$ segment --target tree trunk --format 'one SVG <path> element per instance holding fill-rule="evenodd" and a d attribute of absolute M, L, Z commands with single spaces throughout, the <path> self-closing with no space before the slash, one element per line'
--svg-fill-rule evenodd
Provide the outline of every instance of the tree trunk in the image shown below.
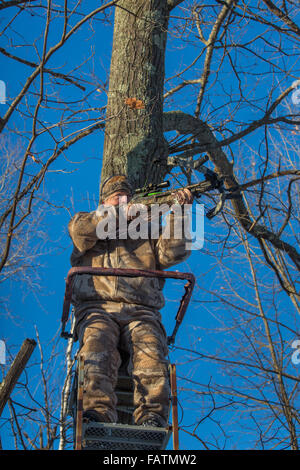
<path fill-rule="evenodd" d="M 167 5 L 167 0 L 121 0 L 116 7 L 112 56 L 111 61 L 109 86 L 101 181 L 114 174 L 127 174 L 134 187 L 142 187 L 145 183 L 161 181 L 166 172 L 168 146 L 163 134 L 163 98 L 165 53 L 169 12 Z M 144 109 L 131 108 L 125 101 L 129 98 L 135 98 L 143 103 Z"/>

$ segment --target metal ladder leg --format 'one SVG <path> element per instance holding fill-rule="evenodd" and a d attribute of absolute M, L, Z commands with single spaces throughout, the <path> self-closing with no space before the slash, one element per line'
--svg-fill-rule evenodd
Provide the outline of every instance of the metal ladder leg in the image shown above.
<path fill-rule="evenodd" d="M 177 396 L 176 374 L 176 368 L 175 364 L 170 364 L 170 382 L 171 390 L 172 412 L 172 420 L 173 442 L 173 449 L 178 451 L 179 447 L 178 423 L 178 417 Z"/>
<path fill-rule="evenodd" d="M 82 450 L 82 432 L 83 410 L 83 396 L 84 374 L 84 359 L 81 354 L 78 359 L 78 378 L 77 401 L 76 424 L 76 435 L 75 450 Z"/>

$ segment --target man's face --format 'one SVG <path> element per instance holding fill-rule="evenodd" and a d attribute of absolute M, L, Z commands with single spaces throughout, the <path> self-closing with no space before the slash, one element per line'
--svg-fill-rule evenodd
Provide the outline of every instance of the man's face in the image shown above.
<path fill-rule="evenodd" d="M 115 206 L 123 204 L 126 204 L 131 198 L 131 196 L 125 191 L 117 191 L 108 197 L 104 202 L 104 206 Z"/>

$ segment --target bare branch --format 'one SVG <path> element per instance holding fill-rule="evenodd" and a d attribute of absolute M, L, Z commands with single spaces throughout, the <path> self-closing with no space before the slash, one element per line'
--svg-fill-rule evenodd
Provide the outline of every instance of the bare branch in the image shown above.
<path fill-rule="evenodd" d="M 272 13 L 279 18 L 295 33 L 299 36 L 300 36 L 300 29 L 297 24 L 294 23 L 291 19 L 283 10 L 279 8 L 270 0 L 263 0 L 263 1 Z"/>

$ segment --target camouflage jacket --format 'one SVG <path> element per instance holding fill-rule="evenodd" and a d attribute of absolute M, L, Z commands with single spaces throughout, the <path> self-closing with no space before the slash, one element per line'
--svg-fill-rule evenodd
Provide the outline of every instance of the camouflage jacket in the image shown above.
<path fill-rule="evenodd" d="M 156 239 L 108 239 L 104 240 L 97 237 L 96 229 L 99 219 L 96 211 L 92 212 L 79 212 L 69 221 L 68 229 L 74 245 L 70 263 L 73 267 L 82 266 L 142 269 L 156 269 L 161 270 L 166 269 L 183 261 L 190 255 L 190 251 L 186 249 L 186 238 L 174 238 L 174 223 L 175 217 L 173 213 L 167 215 L 167 221 L 170 225 L 170 238 L 164 238 L 161 232 Z M 94 276 L 87 274 L 76 275 L 73 285 L 73 292 L 72 303 L 79 311 L 100 301 L 113 301 L 144 305 L 160 310 L 164 305 L 164 299 L 163 292 L 164 280 L 156 278 L 104 276 Z"/>

